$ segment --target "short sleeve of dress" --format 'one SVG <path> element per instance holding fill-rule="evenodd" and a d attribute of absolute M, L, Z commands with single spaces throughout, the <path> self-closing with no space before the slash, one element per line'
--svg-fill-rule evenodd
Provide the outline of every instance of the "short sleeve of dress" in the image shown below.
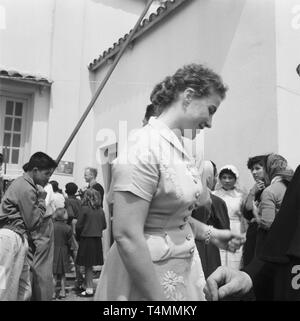
<path fill-rule="evenodd" d="M 150 202 L 157 189 L 159 178 L 159 166 L 155 158 L 153 153 L 149 149 L 143 148 L 137 148 L 131 149 L 129 155 L 129 160 L 125 162 L 118 160 L 113 166 L 113 178 L 112 183 L 114 192 L 119 191 L 126 191 L 130 192 L 139 197 L 145 200 Z"/>

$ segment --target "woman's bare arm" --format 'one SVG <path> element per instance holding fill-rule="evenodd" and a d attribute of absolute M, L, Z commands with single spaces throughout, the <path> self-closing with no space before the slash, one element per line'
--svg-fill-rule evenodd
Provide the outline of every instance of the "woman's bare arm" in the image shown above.
<path fill-rule="evenodd" d="M 146 300 L 165 300 L 162 288 L 157 277 L 147 244 L 144 235 L 144 226 L 146 218 L 148 214 L 149 206 L 149 202 L 129 192 L 115 192 L 114 197 L 114 210 L 113 231 L 118 250 L 123 261 L 132 279 L 134 284 L 140 291 L 145 299 Z"/>

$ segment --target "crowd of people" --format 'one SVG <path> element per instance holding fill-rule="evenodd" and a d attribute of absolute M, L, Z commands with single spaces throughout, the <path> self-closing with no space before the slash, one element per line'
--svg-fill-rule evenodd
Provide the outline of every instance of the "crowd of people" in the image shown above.
<path fill-rule="evenodd" d="M 30 161 L 23 166 L 24 174 L 12 182 L 2 198 L 0 213 L 0 265 L 3 269 L 0 274 L 0 300 L 19 300 L 48 301 L 53 299 L 66 297 L 66 273 L 71 272 L 72 262 L 75 266 L 75 281 L 74 288 L 78 295 L 85 297 L 93 295 L 93 266 L 103 266 L 102 231 L 106 229 L 106 220 L 102 205 L 104 193 L 103 187 L 96 182 L 97 170 L 93 168 L 86 168 L 84 176 L 88 185 L 83 191 L 78 192 L 78 186 L 73 182 L 67 183 L 64 192 L 60 189 L 57 181 L 48 181 L 57 165 L 51 157 L 41 152 L 37 152 L 31 156 Z"/>
<path fill-rule="evenodd" d="M 56 181 L 48 182 L 57 164 L 47 155 L 40 152 L 33 155 L 24 167 L 24 175 L 13 182 L 7 190 L 2 200 L 0 214 L 0 264 L 7 271 L 0 276 L 0 282 L 8 286 L 0 288 L 0 300 L 48 300 L 55 292 L 53 286 L 60 282 L 60 296 L 65 297 L 65 276 L 71 257 L 75 265 L 76 277 L 75 285 L 81 296 L 94 296 L 94 300 L 217 300 L 237 296 L 241 299 L 258 300 L 299 297 L 289 289 L 288 273 L 292 263 L 297 263 L 300 251 L 297 213 L 299 186 L 299 169 L 294 173 L 283 156 L 274 153 L 252 156 L 245 162 L 254 179 L 253 187 L 248 192 L 243 188 L 238 169 L 233 164 L 221 166 L 219 170 L 212 160 L 197 162 L 185 147 L 184 131 L 191 130 L 193 140 L 199 130 L 212 127 L 212 118 L 225 98 L 227 89 L 219 75 L 203 65 L 191 64 L 183 67 L 156 85 L 152 91 L 138 139 L 128 141 L 128 148 L 113 162 L 111 189 L 114 216 L 113 233 L 114 241 L 104 261 L 101 238 L 106 225 L 103 209 L 104 188 L 96 181 L 97 169 L 87 167 L 84 176 L 88 185 L 86 190 L 79 190 L 75 183 L 66 183 L 64 196 Z M 103 265 L 95 294 L 93 287 L 93 269 L 94 265 Z M 82 275 L 82 265 L 85 272 L 85 282 Z M 272 242 L 279 244 L 275 250 Z M 281 232 L 281 227 L 286 227 L 286 231 Z"/>

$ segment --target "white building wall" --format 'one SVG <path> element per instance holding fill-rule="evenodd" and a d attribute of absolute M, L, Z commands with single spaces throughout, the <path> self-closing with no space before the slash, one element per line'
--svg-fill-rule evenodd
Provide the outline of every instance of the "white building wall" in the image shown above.
<path fill-rule="evenodd" d="M 41 6 L 41 1 L 33 0 L 1 0 L 0 4 L 5 14 L 5 26 L 0 31 L 0 66 L 5 69 L 14 70 L 22 73 L 26 73 L 48 77 L 50 73 L 51 47 L 53 0 L 44 0 Z M 7 90 L 11 93 L 25 96 L 28 100 L 28 115 L 27 120 L 31 121 L 27 125 L 27 136 L 25 142 L 25 152 L 23 156 L 23 161 L 26 162 L 32 153 L 39 150 L 46 151 L 47 141 L 47 124 L 49 112 L 49 88 L 40 91 L 39 86 L 9 81 L 6 85 L 1 86 L 0 91 Z"/>
<path fill-rule="evenodd" d="M 51 42 L 53 11 L 53 7 L 55 0 L 1 0 L 0 3 L 5 12 L 5 28 L 0 30 L 0 65 L 20 71 L 32 73 L 39 73 L 43 75 L 49 75 L 50 71 L 51 51 Z"/>
<path fill-rule="evenodd" d="M 206 157 L 215 161 L 218 167 L 228 164 L 236 165 L 240 173 L 240 183 L 248 189 L 252 186 L 253 180 L 246 165 L 249 157 L 278 151 L 278 131 L 276 85 L 276 57 L 275 34 L 275 10 L 273 1 L 246 0 L 241 2 L 235 2 L 240 4 L 240 9 L 236 18 L 235 29 L 230 40 L 227 44 L 228 48 L 221 69 L 223 77 L 229 88 L 227 97 L 214 118 L 213 128 L 205 132 L 205 153 Z M 216 33 L 217 40 L 222 38 L 223 32 Z M 221 22 L 224 26 L 227 20 L 232 20 L 227 18 Z M 220 2 L 214 1 L 218 7 Z M 233 6 L 235 1 L 231 1 Z"/>
<path fill-rule="evenodd" d="M 284 1 L 276 0 L 276 39 L 277 71 L 277 77 L 276 81 L 277 95 L 278 127 L 278 152 L 287 158 L 291 166 L 295 169 L 300 163 L 300 151 L 299 147 L 300 128 L 299 124 L 300 114 L 300 77 L 296 72 L 296 68 L 300 63 L 300 3 L 296 0 L 288 0 Z"/>
<path fill-rule="evenodd" d="M 51 96 L 49 117 L 48 130 L 47 150 L 50 155 L 55 158 L 57 157 L 75 126 L 78 120 L 79 114 L 79 102 L 82 54 L 86 1 L 81 0 L 66 0 L 62 1 L 55 1 L 54 8 L 54 16 L 51 61 L 51 77 L 54 81 L 51 90 Z M 76 137 L 61 160 L 74 162 L 74 166 L 76 166 L 76 147 L 77 141 Z M 73 177 L 61 175 L 56 175 L 52 177 L 56 179 L 63 185 L 73 180 Z"/>
<path fill-rule="evenodd" d="M 137 19 L 137 15 L 140 11 L 141 3 L 135 0 L 121 1 L 117 0 L 113 1 L 99 0 L 86 0 L 85 5 L 81 58 L 80 65 L 80 90 L 78 98 L 79 111 L 78 118 L 80 117 L 88 105 L 99 83 L 94 79 L 94 75 L 90 73 L 87 67 L 89 63 L 126 33 L 135 23 Z M 99 127 L 94 116 L 94 108 L 93 108 L 78 133 L 77 138 L 78 143 L 76 151 L 76 157 L 75 180 L 80 185 L 85 184 L 83 177 L 83 171 L 86 166 L 97 166 L 95 148 L 95 133 L 94 126 Z M 103 184 L 103 179 L 99 171 L 99 181 Z M 99 99 L 102 99 L 102 93 Z"/>
<path fill-rule="evenodd" d="M 30 151 L 28 157 L 37 151 L 43 151 L 47 150 L 48 128 L 49 108 L 50 92 L 49 88 L 48 88 L 41 92 L 38 87 L 32 95 L 31 103 L 32 105 L 32 111 L 27 125 L 30 126 L 32 120 L 31 138 L 30 136 L 28 142 L 30 145 Z"/>

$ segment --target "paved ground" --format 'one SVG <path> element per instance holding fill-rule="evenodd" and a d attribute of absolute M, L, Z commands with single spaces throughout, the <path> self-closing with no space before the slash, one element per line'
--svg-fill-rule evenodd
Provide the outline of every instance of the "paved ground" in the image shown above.
<path fill-rule="evenodd" d="M 74 288 L 75 274 L 73 273 L 67 273 L 66 276 L 66 298 L 57 298 L 53 300 L 56 301 L 93 301 L 93 297 L 82 297 L 78 296 L 78 295 L 73 288 Z M 94 292 L 95 290 L 97 285 L 99 274 L 100 273 L 95 273 L 95 278 L 93 279 L 94 283 Z M 59 289 L 57 287 L 56 291 L 57 297 L 58 295 Z"/>

